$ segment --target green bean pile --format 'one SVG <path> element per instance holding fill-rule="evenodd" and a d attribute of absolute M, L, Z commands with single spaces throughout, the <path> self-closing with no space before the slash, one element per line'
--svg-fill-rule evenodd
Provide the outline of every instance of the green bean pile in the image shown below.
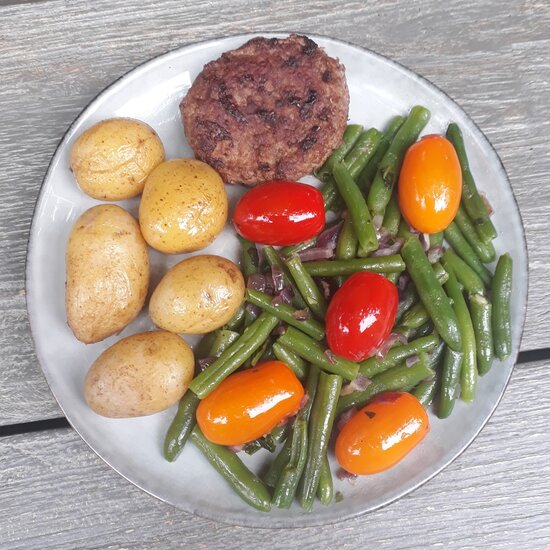
<path fill-rule="evenodd" d="M 437 416 L 448 418 L 458 397 L 468 403 L 474 400 L 478 376 L 487 374 L 496 357 L 502 361 L 511 354 L 510 300 L 512 285 L 512 258 L 506 253 L 499 257 L 494 272 L 487 265 L 497 260 L 493 239 L 498 235 L 471 173 L 461 132 L 455 123 L 449 125 L 446 136 L 456 150 L 462 171 L 463 187 L 460 207 L 453 222 L 441 233 L 429 235 L 429 246 L 403 221 L 396 196 L 396 184 L 405 152 L 417 139 L 431 117 L 427 109 L 415 105 L 407 117 L 395 116 L 383 132 L 353 124 L 346 128 L 342 143 L 315 174 L 320 179 L 326 209 L 342 220 L 332 260 L 302 261 L 299 254 L 316 246 L 316 239 L 278 250 L 266 245 L 259 252 L 255 244 L 241 238 L 242 251 L 241 266 L 246 280 L 258 274 L 278 272 L 285 288 L 290 289 L 291 302 L 276 301 L 272 293 L 247 288 L 246 302 L 226 326 L 204 337 L 196 352 L 197 359 L 209 358 L 209 365 L 195 376 L 165 436 L 164 455 L 169 462 L 175 460 L 189 438 L 245 501 L 262 512 L 274 507 L 289 508 L 296 498 L 304 510 L 311 510 L 316 497 L 325 505 L 334 499 L 333 481 L 327 455 L 335 419 L 350 408 L 363 406 L 376 394 L 386 391 L 411 391 L 426 408 L 434 401 Z M 244 447 L 250 455 L 263 447 L 276 455 L 262 479 L 250 471 L 234 451 L 207 441 L 194 422 L 197 404 L 233 372 L 275 358 L 287 364 L 304 384 L 307 398 L 294 420 Z M 357 364 L 334 354 L 326 348 L 324 319 L 330 297 L 329 287 L 338 288 L 348 275 L 365 270 L 382 274 L 399 286 L 400 299 L 392 343 L 385 351 Z M 371 255 L 380 247 L 382 233 L 397 249 L 388 255 Z M 371 380 L 365 387 L 355 383 L 361 378 Z"/>

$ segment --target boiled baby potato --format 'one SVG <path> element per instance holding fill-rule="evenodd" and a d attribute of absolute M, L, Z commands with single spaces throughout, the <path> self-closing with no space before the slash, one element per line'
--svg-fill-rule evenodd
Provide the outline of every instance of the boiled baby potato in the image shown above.
<path fill-rule="evenodd" d="M 228 202 L 223 182 L 215 170 L 203 162 L 192 159 L 177 159 L 164 162 L 155 169 L 147 179 L 140 204 L 139 215 L 140 226 L 144 237 L 150 246 L 164 253 L 181 253 L 199 250 L 210 244 L 222 230 L 226 222 L 228 214 Z"/>
<path fill-rule="evenodd" d="M 124 338 L 103 352 L 93 364 L 87 374 L 84 385 L 84 395 L 88 404 L 96 413 L 106 417 L 119 418 L 149 415 L 163 410 L 177 403 L 187 389 L 194 375 L 194 359 L 192 350 L 181 338 L 174 334 L 162 331 L 154 331 L 137 334 Z"/>
<path fill-rule="evenodd" d="M 244 300 L 245 286 L 243 277 L 238 267 L 226 258 L 212 255 L 202 255 L 183 260 L 168 271 L 154 291 L 149 304 L 149 313 L 152 320 L 158 327 L 175 333 L 192 334 L 200 334 L 212 331 L 226 324 L 236 312 Z"/>
<path fill-rule="evenodd" d="M 115 201 L 131 198 L 141 194 L 147 177 L 153 169 L 163 161 L 165 156 L 163 145 L 155 131 L 144 122 L 127 118 L 112 118 L 100 122 L 88 129 L 77 139 L 72 148 L 70 156 L 70 167 L 82 191 L 95 199 Z"/>
<path fill-rule="evenodd" d="M 128 212 L 116 205 L 99 205 L 89 209 L 79 217 L 71 231 L 66 253 L 66 309 L 68 323 L 77 339 L 85 343 L 97 342 L 120 331 L 134 319 L 143 307 L 149 284 L 149 260 L 147 246 L 140 232 L 138 223 Z"/>

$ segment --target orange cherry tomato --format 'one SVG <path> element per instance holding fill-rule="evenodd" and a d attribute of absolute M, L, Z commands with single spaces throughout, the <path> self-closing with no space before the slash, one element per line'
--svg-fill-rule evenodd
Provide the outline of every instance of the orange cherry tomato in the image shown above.
<path fill-rule="evenodd" d="M 405 457 L 425 436 L 429 430 L 429 422 L 427 413 L 416 397 L 406 392 L 386 392 L 375 396 L 370 403 L 356 413 L 344 426 L 338 435 L 335 448 L 336 458 L 341 466 L 350 473 L 360 475 L 377 473 L 388 469 Z"/>
<path fill-rule="evenodd" d="M 462 188 L 462 175 L 459 160 L 453 145 L 444 137 L 437 135 L 428 135 L 410 147 L 406 152 L 400 174 L 398 186 L 398 201 L 403 216 L 410 226 L 420 232 L 427 233 L 435 233 L 443 230 L 451 223 L 455 216 L 459 206 Z"/>
<path fill-rule="evenodd" d="M 278 361 L 268 361 L 249 369 L 230 375 L 199 404 L 196 414 L 197 423 L 205 437 L 211 442 L 222 445 L 237 446 L 250 442 L 268 433 L 284 419 L 298 412 L 304 393 L 304 389 L 297 377 L 285 363 Z"/>

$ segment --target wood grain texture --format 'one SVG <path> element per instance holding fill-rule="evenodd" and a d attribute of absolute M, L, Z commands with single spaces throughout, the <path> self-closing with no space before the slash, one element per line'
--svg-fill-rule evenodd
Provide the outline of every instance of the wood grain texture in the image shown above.
<path fill-rule="evenodd" d="M 182 45 L 219 36 L 252 31 L 294 30 L 335 36 L 388 55 L 433 81 L 461 104 L 493 142 L 508 171 L 524 218 L 530 254 L 530 302 L 522 350 L 550 346 L 550 324 L 543 322 L 550 307 L 550 296 L 545 288 L 550 260 L 548 241 L 550 218 L 545 214 L 550 202 L 550 187 L 545 183 L 550 167 L 547 145 L 550 134 L 550 93 L 547 84 L 550 79 L 550 4 L 542 1 L 502 2 L 495 0 L 454 0 L 443 3 L 433 0 L 405 3 L 395 0 L 381 0 L 369 6 L 359 1 L 316 0 L 306 4 L 293 0 L 247 2 L 243 0 L 182 2 L 178 0 L 143 2 L 135 0 L 54 1 L 0 6 L 0 154 L 2 211 L 0 218 L 0 345 L 3 351 L 0 372 L 0 423 L 11 423 L 56 416 L 60 413 L 47 388 L 34 355 L 25 311 L 24 272 L 27 238 L 35 200 L 49 160 L 60 137 L 79 111 L 112 80 L 149 58 Z"/>
<path fill-rule="evenodd" d="M 540 391 L 547 381 L 548 363 L 532 363 L 518 367 L 502 402 L 491 420 L 469 449 L 450 466 L 420 489 L 379 511 L 332 526 L 288 530 L 268 531 L 219 524 L 183 513 L 146 495 L 121 478 L 92 453 L 71 429 L 0 439 L 0 546 L 14 550 L 92 548 L 126 549 L 181 548 L 265 548 L 267 539 L 272 548 L 377 548 L 394 550 L 409 548 L 472 548 L 542 549 L 550 547 L 550 463 L 547 459 L 548 443 L 546 413 L 550 406 L 550 396 Z"/>

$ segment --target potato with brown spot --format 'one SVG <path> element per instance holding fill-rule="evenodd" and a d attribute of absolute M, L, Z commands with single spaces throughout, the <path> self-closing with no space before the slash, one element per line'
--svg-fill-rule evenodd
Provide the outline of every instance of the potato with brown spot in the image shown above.
<path fill-rule="evenodd" d="M 149 304 L 149 313 L 152 320 L 158 327 L 175 333 L 190 334 L 203 334 L 214 330 L 226 324 L 233 316 L 244 300 L 245 286 L 243 277 L 238 267 L 231 261 L 215 255 L 203 255 L 189 258 L 177 264 L 168 271 L 154 291 Z"/>
<path fill-rule="evenodd" d="M 157 413 L 177 403 L 186 391 L 193 377 L 194 371 L 194 357 L 191 349 L 186 342 L 176 335 L 162 331 L 136 334 L 123 339 L 104 351 L 93 364 L 87 374 L 84 385 L 84 393 L 87 404 L 99 415 L 114 418 L 136 417 Z"/>
<path fill-rule="evenodd" d="M 140 204 L 139 215 L 140 226 L 144 237 L 150 246 L 162 252 L 172 254 L 196 251 L 209 245 L 222 230 L 227 220 L 228 212 L 228 201 L 223 182 L 215 170 L 203 162 L 193 159 L 175 159 L 164 162 L 155 169 L 147 179 Z"/>
<path fill-rule="evenodd" d="M 99 205 L 89 209 L 80 216 L 74 225 L 69 238 L 66 254 L 66 305 L 67 321 L 76 338 L 85 343 L 98 342 L 122 330 L 136 317 L 143 307 L 148 290 L 150 271 L 147 246 L 140 232 L 138 222 L 127 212 L 117 205 Z"/>
<path fill-rule="evenodd" d="M 127 118 L 113 118 L 99 122 L 82 133 L 72 147 L 70 157 L 70 167 L 81 190 L 95 199 L 114 201 L 128 199 L 141 194 L 147 177 L 153 169 L 163 161 L 165 156 L 164 147 L 157 133 L 147 123 Z"/>

